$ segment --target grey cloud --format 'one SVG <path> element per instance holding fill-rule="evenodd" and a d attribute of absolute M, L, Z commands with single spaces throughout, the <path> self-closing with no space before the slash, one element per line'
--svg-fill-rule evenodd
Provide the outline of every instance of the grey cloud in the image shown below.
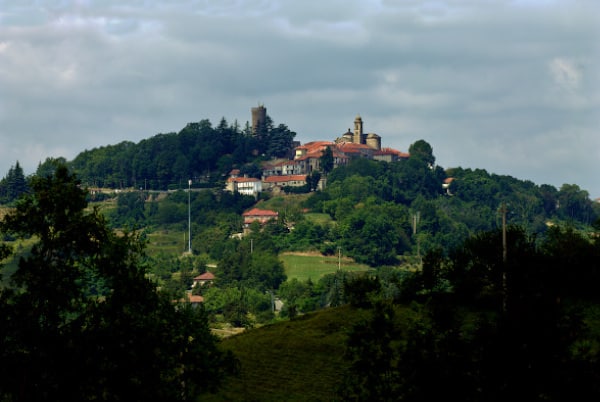
<path fill-rule="evenodd" d="M 189 1 L 183 2 L 136 1 L 132 2 L 44 2 L 45 7 L 6 7 L 0 13 L 0 155 L 0 176 L 18 159 L 30 173 L 45 156 L 73 157 L 84 149 L 128 140 L 137 141 L 160 132 L 177 131 L 188 122 L 207 118 L 216 123 L 221 116 L 244 123 L 256 102 L 265 103 L 271 116 L 297 132 L 299 140 L 331 139 L 347 129 L 358 112 L 364 117 L 366 130 L 382 134 L 384 145 L 406 150 L 412 142 L 423 138 L 432 144 L 439 165 L 479 168 L 558 186 L 565 182 L 576 183 L 600 197 L 600 188 L 592 172 L 599 155 L 598 127 L 600 56 L 597 39 L 600 4 L 583 1 L 551 2 L 407 1 Z"/>

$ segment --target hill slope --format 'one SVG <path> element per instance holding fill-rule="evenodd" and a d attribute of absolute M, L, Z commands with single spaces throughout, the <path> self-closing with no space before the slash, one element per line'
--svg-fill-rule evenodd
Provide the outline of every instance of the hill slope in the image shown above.
<path fill-rule="evenodd" d="M 241 371 L 239 378 L 228 378 L 219 394 L 202 396 L 204 400 L 259 401 L 330 401 L 336 399 L 336 391 L 343 378 L 346 365 L 343 359 L 347 331 L 356 323 L 368 316 L 369 311 L 356 309 L 349 306 L 342 306 L 304 315 L 292 321 L 287 321 L 263 327 L 223 340 L 222 346 L 231 351 L 240 359 Z"/>

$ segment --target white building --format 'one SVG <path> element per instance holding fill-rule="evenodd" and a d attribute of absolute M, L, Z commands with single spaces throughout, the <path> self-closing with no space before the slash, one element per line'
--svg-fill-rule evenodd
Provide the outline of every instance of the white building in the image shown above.
<path fill-rule="evenodd" d="M 237 192 L 241 194 L 257 197 L 260 192 L 262 192 L 262 183 L 260 179 L 244 177 L 230 177 L 227 181 L 226 190 L 233 192 Z"/>

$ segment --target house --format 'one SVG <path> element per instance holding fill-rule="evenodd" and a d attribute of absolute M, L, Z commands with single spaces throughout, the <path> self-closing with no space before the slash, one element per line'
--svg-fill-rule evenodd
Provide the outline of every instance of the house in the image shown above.
<path fill-rule="evenodd" d="M 193 295 L 189 294 L 191 295 L 187 295 L 187 298 L 192 305 L 197 305 L 204 302 L 204 300 L 203 296 L 199 295 Z"/>
<path fill-rule="evenodd" d="M 295 149 L 295 157 L 294 159 L 298 166 L 298 170 L 299 174 L 307 174 L 320 169 L 320 159 L 323 155 L 324 150 L 327 148 L 335 149 L 335 143 L 328 141 L 314 141 L 305 144 Z M 335 166 L 335 159 L 334 162 L 334 167 Z"/>
<path fill-rule="evenodd" d="M 264 163 L 262 167 L 262 173 L 263 177 L 275 176 L 290 175 L 301 174 L 303 171 L 303 165 L 294 160 L 284 160 L 273 164 L 269 163 Z"/>
<path fill-rule="evenodd" d="M 208 271 L 204 273 L 193 278 L 193 283 L 192 287 L 201 286 L 201 287 L 206 286 L 210 286 L 213 282 L 215 279 L 215 275 Z"/>
<path fill-rule="evenodd" d="M 306 175 L 289 175 L 285 176 L 273 176 L 267 177 L 263 179 L 263 186 L 265 190 L 273 190 L 274 188 L 289 187 L 300 187 L 306 185 Z"/>
<path fill-rule="evenodd" d="M 278 166 L 280 173 L 281 171 L 280 175 L 295 175 L 302 174 L 302 169 L 301 171 L 302 166 L 294 160 L 286 160 L 288 161 L 283 161 L 277 164 L 277 168 Z"/>
<path fill-rule="evenodd" d="M 278 212 L 273 211 L 269 210 L 263 210 L 256 208 L 250 210 L 243 213 L 242 215 L 244 219 L 244 227 L 249 227 L 252 223 L 257 221 L 261 224 L 264 224 L 269 221 L 278 218 Z"/>
<path fill-rule="evenodd" d="M 363 157 L 369 159 L 373 159 L 374 154 L 376 150 L 364 144 L 351 143 L 347 142 L 341 142 L 337 144 L 338 149 L 351 159 L 356 158 Z"/>
<path fill-rule="evenodd" d="M 190 303 L 193 307 L 197 307 L 198 306 L 205 301 L 203 297 L 199 295 L 194 295 L 190 293 L 192 292 L 187 292 L 185 296 L 182 298 L 178 300 L 173 300 L 174 303 Z"/>
<path fill-rule="evenodd" d="M 389 162 L 396 162 L 402 159 L 409 159 L 409 153 L 404 153 L 394 149 L 390 148 L 384 148 L 379 151 L 375 151 L 373 155 L 373 159 L 375 160 Z"/>
<path fill-rule="evenodd" d="M 442 185 L 443 189 L 445 190 L 447 195 L 452 195 L 451 191 L 450 190 L 450 186 L 454 179 L 453 177 L 449 177 L 445 179 Z"/>
<path fill-rule="evenodd" d="M 262 192 L 262 183 L 260 179 L 244 177 L 231 177 L 227 179 L 226 190 L 232 192 L 237 192 L 241 194 L 257 197 L 260 192 Z"/>

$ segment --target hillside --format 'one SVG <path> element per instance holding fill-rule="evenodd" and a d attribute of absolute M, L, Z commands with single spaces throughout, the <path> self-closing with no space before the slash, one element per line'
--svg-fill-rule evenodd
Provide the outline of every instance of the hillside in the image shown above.
<path fill-rule="evenodd" d="M 193 295 L 201 296 L 204 309 L 188 309 L 208 316 L 211 325 L 248 328 L 245 333 L 222 340 L 221 347 L 238 357 L 241 370 L 238 378 L 228 378 L 222 390 L 208 400 L 335 400 L 340 386 L 358 400 L 393 400 L 397 395 L 407 400 L 436 400 L 449 396 L 464 396 L 471 401 L 510 400 L 526 388 L 525 400 L 564 400 L 564 394 L 579 400 L 597 394 L 600 321 L 597 286 L 600 276 L 600 244 L 594 232 L 597 208 L 576 185 L 554 190 L 508 177 L 495 176 L 481 171 L 453 171 L 457 184 L 444 189 L 437 185 L 444 172 L 431 168 L 425 159 L 413 158 L 395 165 L 361 159 L 332 171 L 326 189 L 303 196 L 271 196 L 259 199 L 260 206 L 278 209 L 277 219 L 249 224 L 243 236 L 230 236 L 241 230 L 241 212 L 257 206 L 255 198 L 218 190 L 158 192 L 133 191 L 111 194 L 105 211 L 112 228 L 124 233 L 128 228 L 137 227 L 132 241 L 146 241 L 162 249 L 144 255 L 142 274 L 148 273 L 168 295 L 167 305 L 190 289 L 196 275 L 211 268 L 215 281 L 192 288 Z M 308 253 L 318 258 L 293 273 L 281 257 Z M 350 257 L 364 265 L 351 264 L 361 272 L 335 268 L 335 251 L 343 251 L 343 264 L 350 266 Z M 193 253 L 182 253 L 176 243 L 184 244 L 189 229 L 193 235 Z M 507 204 L 515 213 L 498 227 L 499 212 L 505 213 Z M 325 275 L 314 268 L 320 264 L 335 271 Z M 284 302 L 282 310 L 274 314 L 275 297 Z M 376 306 L 370 311 L 349 306 Z"/>
<path fill-rule="evenodd" d="M 346 306 L 342 306 L 304 315 L 295 319 L 258 328 L 223 340 L 222 347 L 233 352 L 240 361 L 241 372 L 239 377 L 228 379 L 220 392 L 215 395 L 202 397 L 207 401 L 221 401 L 225 400 L 238 401 L 331 401 L 336 399 L 336 392 L 342 381 L 348 363 L 343 360 L 347 332 L 353 325 L 369 315 L 368 310 L 359 310 Z"/>

